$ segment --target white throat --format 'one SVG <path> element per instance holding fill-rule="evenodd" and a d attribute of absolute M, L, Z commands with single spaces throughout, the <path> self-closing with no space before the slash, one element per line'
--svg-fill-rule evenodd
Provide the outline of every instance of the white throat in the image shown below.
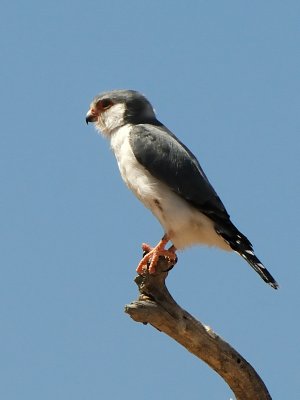
<path fill-rule="evenodd" d="M 123 104 L 119 103 L 114 105 L 107 110 L 108 111 L 103 111 L 100 115 L 96 123 L 95 122 L 96 129 L 102 133 L 106 136 L 108 136 L 112 134 L 115 129 L 119 128 L 124 125 L 125 104 Z"/>

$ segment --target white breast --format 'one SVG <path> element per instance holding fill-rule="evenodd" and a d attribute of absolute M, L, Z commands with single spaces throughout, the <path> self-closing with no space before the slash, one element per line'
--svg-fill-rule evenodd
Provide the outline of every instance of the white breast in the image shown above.
<path fill-rule="evenodd" d="M 143 203 L 149 208 L 151 208 L 151 201 L 155 198 L 157 191 L 157 185 L 160 183 L 154 178 L 148 172 L 136 159 L 132 151 L 129 141 L 129 134 L 131 127 L 129 124 L 120 128 L 113 133 L 111 137 L 111 147 L 116 157 L 121 175 L 126 184 Z"/>
<path fill-rule="evenodd" d="M 164 184 L 150 174 L 136 159 L 132 151 L 129 140 L 130 125 L 126 125 L 114 131 L 111 137 L 111 147 L 116 157 L 121 175 L 126 184 L 147 208 L 149 208 L 158 219 L 166 232 L 177 249 L 181 249 L 185 247 L 201 243 L 213 246 L 217 246 L 226 250 L 230 249 L 223 239 L 216 233 L 211 220 L 169 189 L 169 187 Z"/>

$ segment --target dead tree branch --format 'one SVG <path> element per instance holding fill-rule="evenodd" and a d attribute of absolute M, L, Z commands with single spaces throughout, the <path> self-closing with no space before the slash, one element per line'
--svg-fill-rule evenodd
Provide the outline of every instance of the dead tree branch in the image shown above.
<path fill-rule="evenodd" d="M 165 285 L 165 280 L 168 274 L 168 261 L 161 258 L 156 268 L 156 273 L 151 275 L 146 272 L 143 276 L 139 275 L 134 279 L 138 286 L 140 294 L 138 300 L 131 303 L 125 307 L 125 311 L 135 322 L 148 323 L 168 335 L 182 345 L 190 352 L 205 362 L 219 374 L 227 383 L 235 395 L 236 400 L 271 400 L 271 396 L 263 382 L 251 365 L 234 349 L 220 337 L 209 327 L 197 320 L 175 302 Z"/>

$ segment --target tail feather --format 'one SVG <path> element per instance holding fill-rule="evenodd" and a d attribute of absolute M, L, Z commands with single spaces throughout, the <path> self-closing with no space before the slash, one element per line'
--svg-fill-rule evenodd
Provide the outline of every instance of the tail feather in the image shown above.
<path fill-rule="evenodd" d="M 262 279 L 272 287 L 275 289 L 278 289 L 279 285 L 270 273 L 266 268 L 255 255 L 252 250 L 248 250 L 240 251 L 234 250 L 243 257 L 256 272 L 260 275 Z"/>
<path fill-rule="evenodd" d="M 216 232 L 229 244 L 231 248 L 246 260 L 249 264 L 260 276 L 265 282 L 275 289 L 278 289 L 279 285 L 270 273 L 257 257 L 254 253 L 252 245 L 245 235 L 238 231 L 238 229 L 229 221 L 225 221 L 227 222 L 225 226 L 222 223 L 222 227 L 221 225 L 215 226 Z"/>

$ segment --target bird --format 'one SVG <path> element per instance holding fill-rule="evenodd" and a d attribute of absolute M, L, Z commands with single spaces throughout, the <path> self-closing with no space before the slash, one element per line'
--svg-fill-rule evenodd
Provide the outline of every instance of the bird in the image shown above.
<path fill-rule="evenodd" d="M 153 106 L 145 96 L 138 91 L 121 89 L 101 93 L 94 98 L 86 115 L 86 123 L 94 123 L 96 130 L 109 140 L 111 148 L 117 161 L 121 176 L 128 187 L 135 195 L 154 215 L 163 227 L 164 233 L 163 237 L 154 248 L 143 242 L 144 255 L 137 268 L 138 274 L 148 273 L 153 274 L 160 256 L 166 257 L 171 263 L 175 264 L 177 259 L 176 251 L 196 245 L 206 245 L 238 253 L 260 276 L 267 283 L 276 290 L 280 286 L 255 254 L 251 243 L 245 235 L 241 233 L 231 221 L 224 205 L 211 184 L 193 153 L 164 125 L 157 119 Z M 166 248 L 169 242 L 171 247 Z"/>

